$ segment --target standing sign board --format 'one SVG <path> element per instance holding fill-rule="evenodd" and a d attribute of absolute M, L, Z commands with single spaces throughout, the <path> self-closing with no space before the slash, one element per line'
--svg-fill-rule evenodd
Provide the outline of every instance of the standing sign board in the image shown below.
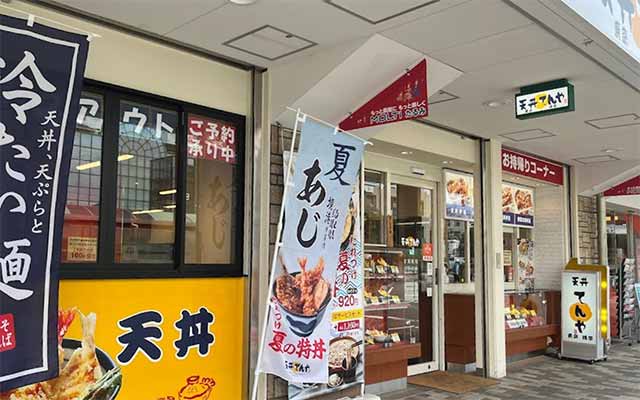
<path fill-rule="evenodd" d="M 446 183 L 445 202 L 445 219 L 451 219 L 469 221 L 474 221 L 474 184 L 473 175 L 450 170 L 444 170 L 444 179 Z"/>
<path fill-rule="evenodd" d="M 425 58 L 377 95 L 341 122 L 338 126 L 344 130 L 353 130 L 407 120 L 428 117 L 427 70 L 427 62 Z"/>
<path fill-rule="evenodd" d="M 525 154 L 508 149 L 502 148 L 502 171 L 525 177 L 532 178 L 556 185 L 563 185 L 564 178 L 563 167 L 559 165 Z"/>
<path fill-rule="evenodd" d="M 327 383 L 329 378 L 329 367 L 333 304 L 336 274 L 340 261 L 341 240 L 349 210 L 349 204 L 356 182 L 362 158 L 364 143 L 354 136 L 337 133 L 335 129 L 306 118 L 302 130 L 299 151 L 283 203 L 284 211 L 284 221 L 272 273 L 267 326 L 257 371 L 275 374 L 290 382 Z"/>
<path fill-rule="evenodd" d="M 606 266 L 599 266 L 579 265 L 576 259 L 571 259 L 562 274 L 561 343 L 561 350 L 560 357 L 578 359 L 593 362 L 606 358 L 606 343 L 609 331 L 608 302 L 608 291 L 607 287 L 608 271 Z"/>
<path fill-rule="evenodd" d="M 58 374 L 58 337 L 57 333 L 58 283 L 58 272 L 61 255 L 62 225 L 75 126 L 88 49 L 87 37 L 38 25 L 28 26 L 26 21 L 0 15 L 0 90 L 2 97 L 0 104 L 0 241 L 0 384 L 0 392 L 54 377 Z"/>
<path fill-rule="evenodd" d="M 524 119 L 535 118 L 553 114 L 573 111 L 575 110 L 574 87 L 565 79 L 554 81 L 522 87 L 519 93 L 515 95 L 515 111 L 517 119 Z"/>

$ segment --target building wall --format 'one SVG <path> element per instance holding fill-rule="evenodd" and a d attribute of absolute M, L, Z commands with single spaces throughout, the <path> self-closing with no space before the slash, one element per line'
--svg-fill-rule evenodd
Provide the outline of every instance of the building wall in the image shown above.
<path fill-rule="evenodd" d="M 59 28 L 56 24 L 37 18 L 43 17 L 100 35 L 91 41 L 85 77 L 92 79 L 154 94 L 181 100 L 208 107 L 245 115 L 251 115 L 252 91 L 251 72 L 153 42 L 128 34 L 54 12 L 45 8 L 15 1 L 10 4 L 13 7 L 37 16 L 35 22 Z M 27 15 L 3 10 L 3 13 L 25 19 Z"/>
<path fill-rule="evenodd" d="M 565 230 L 566 230 L 563 205 L 563 187 L 537 187 L 535 191 L 535 217 L 534 240 L 534 263 L 536 270 L 535 288 L 541 289 L 560 290 L 561 286 L 561 273 L 568 260 L 565 257 Z"/>
<path fill-rule="evenodd" d="M 578 233 L 579 253 L 580 257 L 579 262 L 583 264 L 599 264 L 598 225 L 597 200 L 595 196 L 579 196 L 578 201 Z"/>

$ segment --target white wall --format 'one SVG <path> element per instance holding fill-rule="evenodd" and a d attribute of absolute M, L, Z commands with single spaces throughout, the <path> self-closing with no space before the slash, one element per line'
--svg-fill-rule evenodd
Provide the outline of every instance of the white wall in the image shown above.
<path fill-rule="evenodd" d="M 546 289 L 561 290 L 561 273 L 567 261 L 565 254 L 566 242 L 566 231 L 564 212 L 563 187 L 537 187 L 535 191 L 535 215 L 534 242 L 534 265 L 536 269 L 535 289 Z"/>
<path fill-rule="evenodd" d="M 92 39 L 85 77 L 138 90 L 244 115 L 249 115 L 251 111 L 251 73 L 246 71 L 165 46 L 127 34 L 53 12 L 45 8 L 13 0 L 11 7 L 15 8 L 101 35 L 101 37 Z M 0 7 L 1 13 L 25 19 L 26 15 L 15 13 Z M 37 18 L 35 22 L 66 30 L 70 30 Z"/>

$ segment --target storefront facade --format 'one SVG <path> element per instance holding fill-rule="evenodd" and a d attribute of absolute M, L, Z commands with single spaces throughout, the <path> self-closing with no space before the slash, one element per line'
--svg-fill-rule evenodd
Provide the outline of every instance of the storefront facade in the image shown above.
<path fill-rule="evenodd" d="M 209 393 L 218 398 L 244 398 L 248 386 L 250 298 L 249 271 L 252 254 L 253 201 L 260 201 L 253 193 L 254 138 L 260 139 L 260 122 L 253 119 L 262 107 L 260 77 L 254 68 L 146 38 L 102 23 L 98 24 L 41 7 L 19 3 L 5 13 L 25 19 L 31 12 L 43 24 L 63 25 L 93 33 L 75 132 L 63 229 L 59 313 L 62 347 L 69 352 L 86 342 L 95 344 L 97 358 L 103 371 L 118 375 L 115 380 L 120 382 L 118 399 L 152 398 L 177 399 L 185 393 Z"/>

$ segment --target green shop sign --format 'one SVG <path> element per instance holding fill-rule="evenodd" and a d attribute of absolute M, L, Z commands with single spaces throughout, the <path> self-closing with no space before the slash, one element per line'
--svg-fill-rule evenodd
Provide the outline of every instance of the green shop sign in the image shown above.
<path fill-rule="evenodd" d="M 560 113 L 575 111 L 575 106 L 574 87 L 565 79 L 561 79 L 553 81 L 522 87 L 519 92 L 515 97 L 515 111 L 517 119 L 527 119 L 540 117 Z"/>

